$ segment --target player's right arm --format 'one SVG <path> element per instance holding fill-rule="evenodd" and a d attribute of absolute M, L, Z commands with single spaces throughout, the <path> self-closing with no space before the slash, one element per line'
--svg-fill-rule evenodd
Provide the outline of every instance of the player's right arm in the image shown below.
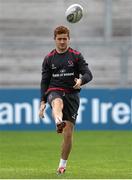
<path fill-rule="evenodd" d="M 44 112 L 46 105 L 46 100 L 47 102 L 46 96 L 46 92 L 49 86 L 50 81 L 51 77 L 51 71 L 49 63 L 49 58 L 46 56 L 43 62 L 42 67 L 42 71 L 41 86 L 41 99 L 39 113 L 39 117 L 42 118 L 43 118 L 44 114 Z"/>

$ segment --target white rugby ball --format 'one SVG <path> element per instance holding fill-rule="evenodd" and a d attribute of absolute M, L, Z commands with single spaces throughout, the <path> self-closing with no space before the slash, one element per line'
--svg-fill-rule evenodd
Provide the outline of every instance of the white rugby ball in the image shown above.
<path fill-rule="evenodd" d="M 79 21 L 80 21 L 80 20 L 83 16 L 83 7 L 79 4 L 73 4 L 69 6 L 66 11 L 65 14 L 67 21 L 71 23 L 75 23 Z"/>

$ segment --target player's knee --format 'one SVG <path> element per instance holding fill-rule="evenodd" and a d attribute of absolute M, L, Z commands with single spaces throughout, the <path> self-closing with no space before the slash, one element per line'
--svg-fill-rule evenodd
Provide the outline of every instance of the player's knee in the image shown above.
<path fill-rule="evenodd" d="M 64 131 L 65 135 L 65 138 L 70 139 L 72 138 L 73 132 L 72 128 L 70 128 L 66 127 Z"/>
<path fill-rule="evenodd" d="M 63 109 L 63 102 L 61 98 L 57 98 L 53 100 L 52 103 L 52 109 L 54 110 Z"/>

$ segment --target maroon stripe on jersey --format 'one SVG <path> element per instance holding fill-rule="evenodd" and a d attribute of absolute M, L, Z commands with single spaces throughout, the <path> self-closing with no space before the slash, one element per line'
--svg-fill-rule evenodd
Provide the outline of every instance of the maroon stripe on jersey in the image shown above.
<path fill-rule="evenodd" d="M 78 61 L 79 59 L 80 58 L 75 58 L 75 61 Z"/>
<path fill-rule="evenodd" d="M 69 49 L 69 52 L 73 53 L 77 55 L 79 55 L 81 53 L 77 51 L 72 49 Z"/>
<path fill-rule="evenodd" d="M 61 88 L 48 88 L 47 92 L 54 91 L 64 91 L 66 93 L 70 93 L 71 91 L 67 89 Z"/>
<path fill-rule="evenodd" d="M 54 55 L 55 53 L 56 55 L 56 50 L 54 50 L 47 55 L 49 57 Z"/>

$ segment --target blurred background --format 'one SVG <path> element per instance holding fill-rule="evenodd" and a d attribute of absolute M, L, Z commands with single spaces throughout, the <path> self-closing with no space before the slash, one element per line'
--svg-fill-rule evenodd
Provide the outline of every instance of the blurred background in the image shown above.
<path fill-rule="evenodd" d="M 54 127 L 51 115 L 47 105 L 47 116 L 43 121 L 38 118 L 39 101 L 40 95 L 41 67 L 44 58 L 54 47 L 53 32 L 56 27 L 60 25 L 65 25 L 69 27 L 71 31 L 71 46 L 76 49 L 82 52 L 82 53 L 89 65 L 94 77 L 92 81 L 84 87 L 82 91 L 80 108 L 77 122 L 79 129 L 95 129 L 101 128 L 113 129 L 115 125 L 117 129 L 132 128 L 131 124 L 132 120 L 132 0 L 46 0 L 0 0 L 0 111 L 0 129 L 21 128 L 28 129 L 27 123 L 30 124 L 32 130 L 32 124 L 36 130 L 36 124 L 39 124 L 39 128 L 50 129 L 54 129 Z M 84 15 L 80 22 L 73 24 L 71 24 L 66 21 L 65 14 L 66 9 L 73 3 L 78 3 L 84 7 Z"/>
<path fill-rule="evenodd" d="M 58 178 L 75 179 L 132 179 L 132 80 L 132 0 L 0 0 L 0 179 L 36 179 L 54 179 Z M 41 65 L 46 54 L 54 48 L 53 31 L 58 25 L 65 25 L 69 27 L 71 31 L 71 46 L 82 52 L 95 78 L 83 88 L 80 94 L 80 106 L 76 123 L 74 135 L 75 139 L 73 149 L 69 159 L 66 174 L 60 178 L 56 174 L 56 170 L 60 155 L 60 147 L 62 136 L 57 134 L 55 130 L 55 124 L 51 116 L 51 110 L 47 104 L 44 119 L 39 119 L 38 114 L 40 103 L 40 93 Z M 70 4 L 77 3 L 83 6 L 84 10 L 84 15 L 80 22 L 74 24 L 70 24 L 66 21 L 65 12 Z"/>
<path fill-rule="evenodd" d="M 28 87 L 39 88 L 40 80 L 41 66 L 44 56 L 53 48 L 54 48 L 53 33 L 54 28 L 62 24 L 68 26 L 71 31 L 71 46 L 80 50 L 89 64 L 94 76 L 94 78 L 90 85 L 85 87 L 102 88 L 132 87 L 132 12 L 132 0 L 52 0 L 0 0 L 0 87 L 5 88 L 19 87 L 21 88 Z M 74 3 L 80 3 L 84 8 L 84 17 L 78 24 L 70 24 L 66 22 L 65 15 L 65 11 L 69 5 Z"/>

